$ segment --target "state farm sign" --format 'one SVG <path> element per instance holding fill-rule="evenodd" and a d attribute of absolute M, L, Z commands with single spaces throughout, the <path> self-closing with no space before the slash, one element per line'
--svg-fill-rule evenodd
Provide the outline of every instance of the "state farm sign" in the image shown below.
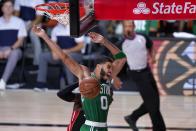
<path fill-rule="evenodd" d="M 189 13 L 187 14 L 192 14 L 196 13 L 196 5 L 194 5 L 190 2 L 185 2 L 184 5 L 179 5 L 174 2 L 172 5 L 164 5 L 164 3 L 159 3 L 157 2 L 153 4 L 153 9 L 155 10 L 152 10 L 152 14 L 159 14 L 157 13 L 162 14 L 185 14 Z"/>
<path fill-rule="evenodd" d="M 123 2 L 118 0 L 104 0 L 106 1 L 100 0 L 95 0 L 95 15 L 96 19 L 101 20 L 103 19 L 108 20 L 122 20 L 127 19 L 154 20 L 158 20 L 165 19 L 163 20 L 178 19 L 183 19 L 181 20 L 188 19 L 196 19 L 196 0 L 145 0 L 136 1 L 130 0 L 123 0 Z"/>

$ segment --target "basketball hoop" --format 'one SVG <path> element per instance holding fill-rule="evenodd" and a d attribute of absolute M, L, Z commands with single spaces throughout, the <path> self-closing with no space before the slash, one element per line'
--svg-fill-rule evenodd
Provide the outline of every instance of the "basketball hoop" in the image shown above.
<path fill-rule="evenodd" d="M 35 7 L 35 11 L 36 10 L 38 14 L 43 15 L 53 20 L 55 20 L 64 25 L 70 24 L 69 23 L 69 3 L 57 2 L 52 2 L 50 3 L 40 4 Z"/>
<path fill-rule="evenodd" d="M 68 2 L 50 2 L 42 4 L 37 5 L 35 8 L 37 14 L 40 15 L 46 16 L 48 19 L 57 21 L 63 25 L 69 25 L 70 32 L 70 36 L 74 37 L 78 37 L 82 35 L 86 32 L 91 28 L 95 26 L 97 21 L 95 20 L 94 9 L 94 0 L 68 0 L 70 1 L 65 0 Z"/>

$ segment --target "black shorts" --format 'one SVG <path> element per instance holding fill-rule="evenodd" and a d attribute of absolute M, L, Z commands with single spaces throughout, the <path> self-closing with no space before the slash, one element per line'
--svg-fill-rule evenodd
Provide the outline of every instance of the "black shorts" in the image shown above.
<path fill-rule="evenodd" d="M 77 111 L 73 111 L 70 124 L 69 125 L 67 128 L 67 131 L 79 131 L 81 127 L 84 123 L 85 121 L 84 112 L 81 110 L 75 110 Z"/>

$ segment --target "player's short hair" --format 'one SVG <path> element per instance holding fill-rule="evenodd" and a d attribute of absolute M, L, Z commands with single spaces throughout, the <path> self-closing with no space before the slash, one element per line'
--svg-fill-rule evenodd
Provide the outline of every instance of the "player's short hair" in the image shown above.
<path fill-rule="evenodd" d="M 107 62 L 111 62 L 111 64 L 114 60 L 110 57 L 106 56 L 102 56 L 102 58 L 97 60 L 96 59 L 96 64 L 103 64 Z"/>

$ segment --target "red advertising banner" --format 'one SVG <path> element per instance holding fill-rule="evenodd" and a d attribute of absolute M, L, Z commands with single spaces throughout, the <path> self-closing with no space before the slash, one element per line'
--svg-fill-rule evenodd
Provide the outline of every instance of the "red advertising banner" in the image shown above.
<path fill-rule="evenodd" d="M 192 19 L 196 19 L 196 0 L 95 0 L 94 8 L 95 10 L 95 16 L 97 20 L 125 20 L 129 19 L 138 20 L 179 20 Z"/>

